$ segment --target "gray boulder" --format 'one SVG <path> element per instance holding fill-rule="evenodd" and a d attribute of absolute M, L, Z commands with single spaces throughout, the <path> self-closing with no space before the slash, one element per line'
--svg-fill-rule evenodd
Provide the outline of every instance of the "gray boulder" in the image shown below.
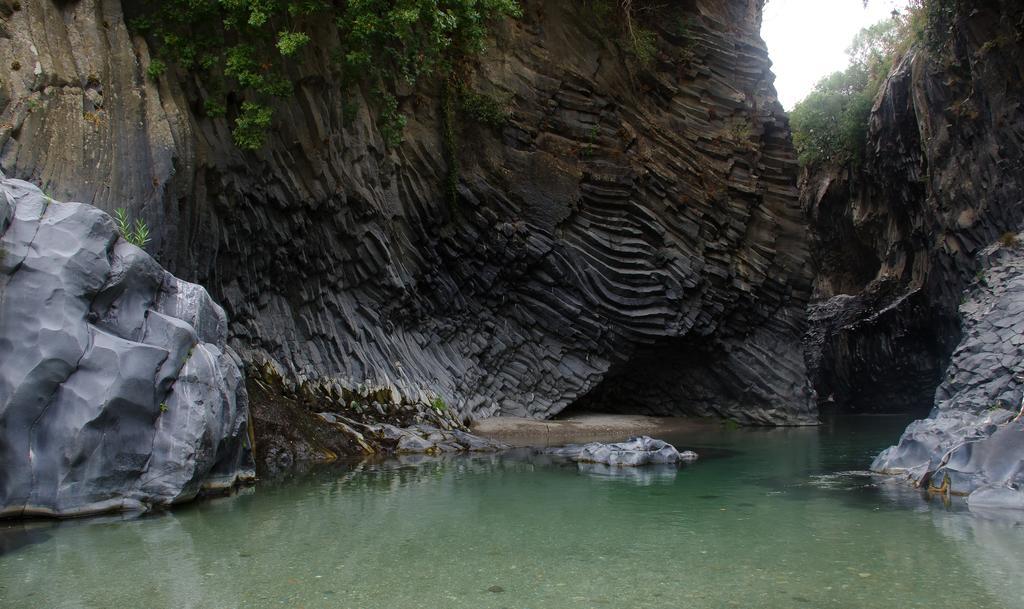
<path fill-rule="evenodd" d="M 626 466 L 633 467 L 651 464 L 673 464 L 697 460 L 697 454 L 691 451 L 680 452 L 669 443 L 646 436 L 639 436 L 620 443 L 607 444 L 594 442 L 583 445 L 571 445 L 551 450 L 552 454 L 568 457 L 580 463 L 602 464 L 612 466 Z"/>
<path fill-rule="evenodd" d="M 508 449 L 507 445 L 458 430 L 444 430 L 428 425 L 415 425 L 408 428 L 396 428 L 390 425 L 387 433 L 398 434 L 398 441 L 396 447 L 397 453 L 441 453 L 464 452 L 493 452 Z M 372 426 L 374 429 L 385 426 Z"/>
<path fill-rule="evenodd" d="M 883 451 L 872 464 L 873 471 L 904 476 L 917 485 L 952 494 L 967 495 L 970 505 L 980 507 L 1023 507 L 1024 502 L 1024 418 L 1019 416 L 1024 397 L 1024 255 L 1016 245 L 991 247 L 983 252 L 987 267 L 970 296 L 960 307 L 964 328 L 963 339 L 954 352 L 944 380 L 936 392 L 935 407 L 928 418 L 910 423 L 898 444 Z"/>
<path fill-rule="evenodd" d="M 202 287 L 174 278 L 144 251 L 120 238 L 112 218 L 90 205 L 55 202 L 29 182 L 0 180 L 0 516 L 73 516 L 115 510 L 139 510 L 191 500 L 203 489 L 222 489 L 254 475 L 246 393 L 236 357 L 226 345 L 226 316 Z"/>

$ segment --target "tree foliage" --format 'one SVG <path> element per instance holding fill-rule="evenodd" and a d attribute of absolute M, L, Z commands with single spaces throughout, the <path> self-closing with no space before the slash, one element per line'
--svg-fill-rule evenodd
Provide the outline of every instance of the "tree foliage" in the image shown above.
<path fill-rule="evenodd" d="M 289 97 L 296 87 L 294 66 L 308 53 L 307 61 L 330 57 L 339 72 L 341 87 L 368 84 L 379 98 L 381 130 L 390 144 L 400 141 L 405 119 L 398 111 L 393 89 L 400 80 L 412 85 L 429 75 L 450 73 L 456 61 L 482 52 L 491 24 L 504 17 L 522 14 L 517 0 L 143 0 L 129 25 L 147 36 L 155 48 L 160 67 L 165 61 L 200 77 L 208 93 L 203 106 L 215 116 L 230 111 L 235 117 L 235 143 L 246 150 L 261 147 L 272 118 L 272 99 Z M 315 48 L 315 41 L 330 41 L 330 49 Z M 151 77 L 159 77 L 163 70 L 150 70 Z"/>
<path fill-rule="evenodd" d="M 857 163 L 864 148 L 869 118 L 875 96 L 895 62 L 915 43 L 925 39 L 927 15 L 946 0 L 915 0 L 901 13 L 861 30 L 855 37 L 847 51 L 850 61 L 847 68 L 823 78 L 806 98 L 795 106 L 790 114 L 794 145 L 802 165 Z"/>

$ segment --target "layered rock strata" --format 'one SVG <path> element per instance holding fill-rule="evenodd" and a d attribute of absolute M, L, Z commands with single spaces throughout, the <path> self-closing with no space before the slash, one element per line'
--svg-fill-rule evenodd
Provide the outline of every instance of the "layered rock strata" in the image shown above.
<path fill-rule="evenodd" d="M 308 45 L 294 61 L 295 97 L 277 106 L 270 141 L 259 153 L 241 153 L 229 141 L 235 107 L 222 119 L 201 115 L 205 91 L 191 75 L 172 69 L 155 81 L 144 76 L 151 49 L 125 27 L 125 5 L 115 0 L 38 1 L 5 11 L 0 66 L 21 65 L 2 80 L 0 162 L 5 170 L 109 210 L 124 203 L 156 229 L 152 249 L 173 272 L 207 286 L 228 313 L 230 343 L 255 370 L 269 366 L 294 386 L 331 395 L 387 388 L 397 402 L 428 402 L 440 395 L 458 415 L 548 417 L 585 398 L 597 408 L 724 416 L 751 423 L 783 424 L 816 422 L 799 343 L 810 284 L 806 231 L 795 188 L 796 169 L 785 116 L 776 100 L 765 46 L 759 37 L 760 0 L 669 2 L 639 13 L 636 26 L 651 32 L 651 46 L 638 54 L 614 17 L 602 20 L 588 3 L 525 1 L 523 19 L 502 23 L 489 50 L 467 76 L 469 86 L 509 107 L 510 120 L 496 130 L 456 115 L 457 168 L 447 164 L 439 82 L 400 94 L 400 110 L 408 116 L 404 144 L 389 149 L 380 134 L 370 93 L 339 86 L 329 58 L 338 41 L 327 36 Z M 445 195 L 444 176 L 457 170 L 456 201 Z"/>
<path fill-rule="evenodd" d="M 964 326 L 964 337 L 955 350 L 944 379 L 937 391 L 935 408 L 929 417 L 911 424 L 896 445 L 881 453 L 871 466 L 874 471 L 905 476 L 914 483 L 937 492 L 966 495 L 972 506 L 1024 508 L 1024 254 L 1017 243 L 1009 240 L 1007 245 L 997 245 L 981 253 L 988 262 L 970 296 L 960 308 Z"/>
<path fill-rule="evenodd" d="M 88 204 L 56 202 L 30 183 L 5 179 L 0 182 L 0 516 L 75 516 L 105 511 L 140 510 L 191 500 L 202 491 L 224 489 L 254 476 L 246 393 L 236 357 L 226 343 L 227 323 L 224 312 L 201 287 L 173 277 L 149 255 L 120 236 L 111 217 Z"/>

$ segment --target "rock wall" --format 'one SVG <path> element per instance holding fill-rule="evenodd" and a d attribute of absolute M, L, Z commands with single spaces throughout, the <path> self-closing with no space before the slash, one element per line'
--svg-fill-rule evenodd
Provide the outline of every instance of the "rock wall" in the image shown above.
<path fill-rule="evenodd" d="M 0 516 L 73 516 L 106 511 L 143 509 L 190 500 L 203 490 L 224 489 L 254 476 L 246 394 L 236 357 L 226 343 L 227 318 L 202 287 L 176 279 L 140 249 L 120 238 L 111 217 L 90 205 L 54 201 L 30 183 L 0 179 Z"/>
<path fill-rule="evenodd" d="M 255 370 L 266 367 L 311 391 L 390 389 L 394 400 L 427 401 L 438 395 L 464 415 L 511 414 L 545 418 L 584 398 L 595 405 L 669 414 L 714 414 L 757 423 L 810 423 L 816 420 L 799 343 L 810 285 L 806 230 L 795 187 L 796 169 L 785 116 L 775 98 L 765 46 L 759 37 L 761 2 L 687 0 L 639 17 L 655 35 L 656 52 L 646 65 L 633 56 L 615 24 L 603 23 L 585 3 L 526 1 L 524 18 L 504 23 L 471 76 L 473 88 L 508 102 L 510 124 L 493 130 L 460 116 L 458 201 L 446 203 L 439 84 L 401 92 L 401 109 L 409 118 L 404 144 L 389 150 L 376 128 L 367 94 L 339 88 L 329 58 L 336 41 L 326 38 L 308 46 L 294 68 L 299 85 L 294 99 L 276 108 L 272 139 L 260 153 L 242 153 L 230 144 L 230 118 L 209 119 L 196 112 L 205 94 L 194 78 L 172 69 L 156 83 L 144 77 L 150 49 L 127 29 L 121 3 L 115 0 L 41 1 L 2 4 L 0 164 L 9 174 L 40 183 L 55 197 L 71 196 L 109 210 L 124 203 L 156 231 L 150 251 L 173 272 L 207 286 L 228 313 L 230 343 Z"/>
<path fill-rule="evenodd" d="M 976 273 L 976 253 L 1007 231 L 1016 233 L 1024 219 L 1024 107 L 1019 101 L 1024 98 L 1024 4 L 1010 0 L 990 0 L 983 2 L 955 2 L 949 48 L 941 53 L 918 48 L 894 66 L 873 107 L 864 162 L 858 167 L 820 169 L 802 177 L 801 198 L 811 220 L 816 266 L 814 301 L 809 311 L 808 368 L 820 398 L 852 411 L 926 410 L 960 336 L 957 309 L 963 290 Z"/>
<path fill-rule="evenodd" d="M 1024 508 L 1024 400 L 1024 254 L 1017 238 L 1006 245 L 997 244 L 981 252 L 985 267 L 969 297 L 960 307 L 964 325 L 963 339 L 954 351 L 951 362 L 935 395 L 936 405 L 929 418 L 911 423 L 896 445 L 879 454 L 871 467 L 874 471 L 905 476 L 917 485 L 926 486 L 936 492 L 966 495 L 971 506 Z"/>

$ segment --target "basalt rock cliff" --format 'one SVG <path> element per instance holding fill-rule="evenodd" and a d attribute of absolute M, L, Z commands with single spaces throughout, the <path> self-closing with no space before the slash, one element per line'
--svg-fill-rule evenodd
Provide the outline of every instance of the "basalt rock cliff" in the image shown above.
<path fill-rule="evenodd" d="M 400 92 L 400 110 L 408 115 L 404 144 L 387 148 L 373 118 L 372 96 L 338 87 L 331 69 L 332 40 L 315 40 L 295 63 L 296 95 L 276 108 L 272 137 L 262 151 L 244 154 L 230 143 L 231 116 L 210 119 L 199 112 L 205 93 L 198 81 L 174 68 L 154 81 L 145 77 L 151 49 L 125 26 L 125 4 L 115 0 L 1 2 L 0 165 L 9 175 L 41 184 L 52 197 L 85 201 L 108 211 L 123 205 L 155 229 L 150 251 L 174 273 L 205 286 L 227 311 L 229 342 L 256 376 L 270 374 L 308 393 L 351 403 L 348 397 L 384 388 L 393 401 L 425 402 L 439 396 L 462 415 L 552 416 L 572 404 L 653 413 L 719 415 L 750 423 L 811 423 L 817 420 L 800 345 L 811 282 L 806 225 L 795 189 L 797 171 L 785 116 L 775 98 L 765 45 L 759 38 L 760 0 L 666 2 L 656 14 L 639 16 L 654 35 L 650 60 L 641 62 L 582 2 L 524 2 L 524 17 L 503 23 L 469 77 L 474 88 L 507 102 L 512 117 L 503 128 L 490 128 L 459 118 L 457 200 L 445 195 L 446 158 L 438 84 Z M 977 176 L 999 190 L 993 175 Z"/>
<path fill-rule="evenodd" d="M 927 411 L 960 336 L 958 309 L 964 291 L 979 269 L 978 252 L 1005 233 L 1017 233 L 1024 218 L 1024 4 L 1008 0 L 944 3 L 954 8 L 944 49 L 920 47 L 910 52 L 893 68 L 874 103 L 863 162 L 841 168 L 819 168 L 803 174 L 800 195 L 811 220 L 816 266 L 814 300 L 809 310 L 808 367 L 819 397 L 849 411 Z"/>

